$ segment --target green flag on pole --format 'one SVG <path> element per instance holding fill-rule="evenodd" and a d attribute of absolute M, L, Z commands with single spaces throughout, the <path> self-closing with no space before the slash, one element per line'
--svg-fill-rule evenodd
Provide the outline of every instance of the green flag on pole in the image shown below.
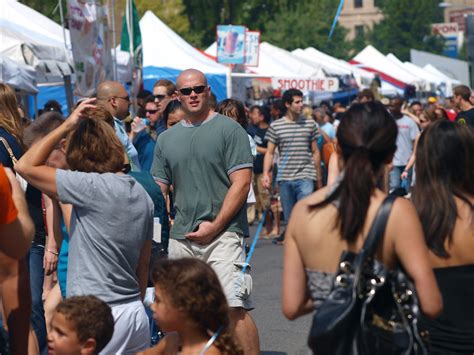
<path fill-rule="evenodd" d="M 142 65 L 142 43 L 138 14 L 134 0 L 127 0 L 126 3 L 125 14 L 122 20 L 121 46 L 121 50 L 124 51 L 129 52 L 135 61 L 135 65 L 140 69 Z"/>

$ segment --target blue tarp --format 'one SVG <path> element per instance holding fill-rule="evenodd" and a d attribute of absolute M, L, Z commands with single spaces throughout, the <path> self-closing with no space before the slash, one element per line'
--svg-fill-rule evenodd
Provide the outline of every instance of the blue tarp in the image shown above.
<path fill-rule="evenodd" d="M 150 66 L 143 69 L 143 73 L 144 89 L 151 91 L 155 82 L 160 79 L 167 79 L 176 82 L 176 80 L 181 71 L 181 70 L 163 67 L 156 67 Z M 217 97 L 217 102 L 227 98 L 226 79 L 226 75 L 222 74 L 206 74 L 207 79 L 212 91 Z"/>
<path fill-rule="evenodd" d="M 62 108 L 64 116 L 68 115 L 66 95 L 64 85 L 60 85 L 58 86 L 52 86 L 38 87 L 38 110 L 42 109 L 47 101 L 51 100 L 55 100 L 59 102 Z M 143 69 L 144 89 L 151 91 L 156 81 L 160 79 L 167 79 L 175 82 L 181 70 L 178 70 L 170 68 L 146 67 Z M 217 96 L 217 102 L 227 98 L 226 81 L 226 75 L 210 74 L 206 74 L 207 79 L 212 91 Z M 33 96 L 29 96 L 30 112 L 30 117 L 34 117 L 34 100 Z M 74 101 L 77 99 L 75 96 Z"/>
<path fill-rule="evenodd" d="M 69 114 L 68 112 L 66 95 L 64 85 L 59 85 L 57 86 L 48 86 L 38 87 L 38 93 L 37 97 L 38 103 L 38 110 L 42 109 L 47 101 L 51 100 L 55 100 L 59 102 L 61 106 L 64 115 L 66 116 Z M 34 96 L 28 96 L 30 112 L 29 113 L 30 117 L 34 117 Z"/>

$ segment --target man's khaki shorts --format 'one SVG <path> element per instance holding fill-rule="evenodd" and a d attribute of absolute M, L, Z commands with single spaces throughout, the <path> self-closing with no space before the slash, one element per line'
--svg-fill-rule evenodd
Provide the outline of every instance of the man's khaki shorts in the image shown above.
<path fill-rule="evenodd" d="M 169 239 L 169 259 L 175 259 L 189 257 L 194 257 L 206 262 L 214 269 L 220 281 L 230 307 L 241 307 L 248 310 L 253 308 L 250 296 L 252 289 L 252 279 L 250 275 L 250 265 L 247 266 L 245 274 L 242 273 L 243 269 L 246 264 L 245 259 L 243 236 L 234 232 L 224 232 L 213 240 L 210 244 L 202 245 L 186 240 Z"/>

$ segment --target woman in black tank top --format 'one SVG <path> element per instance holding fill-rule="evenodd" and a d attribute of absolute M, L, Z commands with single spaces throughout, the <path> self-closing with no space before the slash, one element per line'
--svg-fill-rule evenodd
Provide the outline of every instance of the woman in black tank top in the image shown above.
<path fill-rule="evenodd" d="M 419 140 L 416 159 L 417 180 L 413 193 L 413 201 L 421 219 L 426 241 L 430 250 L 430 259 L 443 297 L 444 309 L 441 315 L 433 320 L 423 319 L 422 326 L 429 331 L 434 354 L 452 355 L 457 354 L 474 354 L 474 218 L 473 214 L 474 192 L 474 132 L 466 127 L 446 120 L 434 123 L 423 132 Z"/>

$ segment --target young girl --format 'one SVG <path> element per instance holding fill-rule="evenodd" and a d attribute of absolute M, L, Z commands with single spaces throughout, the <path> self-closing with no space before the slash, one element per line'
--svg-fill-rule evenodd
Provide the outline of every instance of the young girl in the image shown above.
<path fill-rule="evenodd" d="M 155 347 L 147 350 L 140 354 L 149 355 L 162 354 L 171 355 L 180 354 L 233 355 L 243 354 L 239 347 L 234 341 L 230 326 L 228 305 L 220 283 L 215 273 L 209 265 L 197 259 L 186 258 L 174 260 L 161 260 L 157 263 L 153 272 L 153 280 L 155 284 L 155 301 L 151 307 L 159 327 L 167 334 Z"/>

